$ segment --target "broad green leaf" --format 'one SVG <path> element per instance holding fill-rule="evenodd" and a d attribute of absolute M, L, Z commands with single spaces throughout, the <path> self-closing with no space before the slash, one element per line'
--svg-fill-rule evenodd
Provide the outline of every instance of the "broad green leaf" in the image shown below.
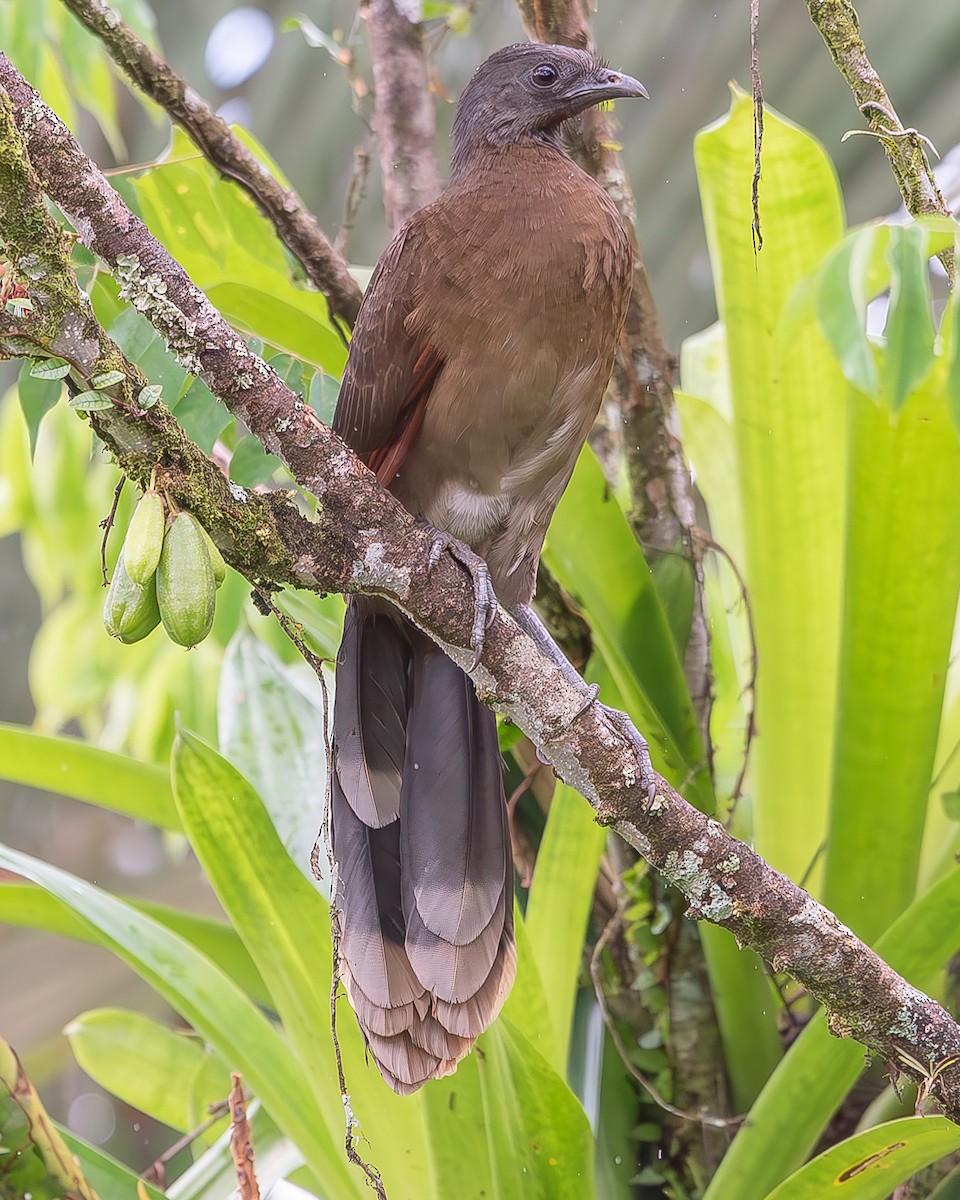
<path fill-rule="evenodd" d="M 839 1041 L 829 1033 L 822 1010 L 811 1020 L 776 1069 L 727 1152 L 705 1194 L 704 1200 L 765 1200 L 771 1190 L 804 1162 L 865 1064 L 865 1048 L 850 1039 Z M 960 872 L 952 871 L 912 904 L 875 944 L 876 952 L 896 971 L 920 990 L 930 991 L 943 968 L 960 946 Z"/>
<path fill-rule="evenodd" d="M 76 739 L 44 735 L 26 728 L 0 723 L 0 778 L 88 802 L 172 831 L 178 831 L 180 826 L 170 788 L 168 772 L 157 765 L 106 751 Z"/>
<path fill-rule="evenodd" d="M 515 905 L 515 933 L 517 945 L 517 971 L 515 981 L 502 1009 L 502 1015 L 544 1059 L 548 1060 L 553 1053 L 555 1044 L 551 1008 L 540 976 L 538 960 L 528 935 L 525 921 L 519 910 L 519 906 Z M 482 1038 L 479 1044 L 482 1052 L 484 1044 Z"/>
<path fill-rule="evenodd" d="M 316 1117 L 333 1143 L 342 1140 L 344 1118 L 330 1032 L 330 973 L 333 960 L 327 903 L 294 865 L 281 844 L 258 795 L 233 766 L 193 736 L 181 730 L 173 751 L 174 791 L 187 835 L 224 908 L 266 981 L 298 1062 L 312 1083 Z M 371 1152 L 389 1187 L 391 1176 L 407 1180 L 412 1194 L 430 1196 L 430 1168 L 419 1105 L 396 1097 L 367 1063 L 357 1023 L 345 1003 L 337 1025 L 353 1108 L 375 1153 Z M 354 1188 L 362 1190 L 360 1174 L 350 1169 Z"/>
<path fill-rule="evenodd" d="M 70 1022 L 64 1031 L 80 1067 L 105 1089 L 130 1106 L 181 1132 L 186 1132 L 204 1119 L 209 1105 L 228 1096 L 230 1089 L 230 1072 L 222 1059 L 209 1053 L 195 1036 L 177 1033 L 149 1017 L 127 1010 L 102 1008 L 84 1013 Z M 191 1101 L 198 1096 L 201 1101 L 195 1105 Z"/>
<path fill-rule="evenodd" d="M 231 457 L 230 466 L 230 479 L 245 487 L 253 488 L 271 481 L 279 470 L 284 470 L 283 465 L 277 457 L 266 452 L 258 439 L 252 435 L 244 435 L 238 442 Z"/>
<path fill-rule="evenodd" d="M 551 1014 L 553 1029 L 553 1051 L 546 1056 L 561 1077 L 566 1071 L 572 1017 L 581 969 L 585 934 L 591 909 L 599 864 L 606 838 L 606 830 L 597 824 L 593 811 L 580 795 L 560 782 L 555 789 L 529 893 L 525 924 Z"/>
<path fill-rule="evenodd" d="M 832 1193 L 842 1194 L 845 1200 L 884 1200 L 915 1173 L 935 1161 L 960 1149 L 960 1129 L 944 1116 L 906 1118 L 878 1126 L 840 1142 L 818 1156 L 769 1194 L 766 1200 L 820 1200 Z"/>
<path fill-rule="evenodd" d="M 236 186 L 218 176 L 214 168 L 201 159 L 182 132 L 175 129 L 169 157 L 132 182 L 146 222 L 228 320 L 277 347 L 330 374 L 340 375 L 347 352 L 330 320 L 325 299 L 320 293 L 293 284 L 283 250 L 271 225 Z M 252 145 L 257 157 L 265 158 L 261 146 Z"/>
<path fill-rule="evenodd" d="M 110 894 L 69 873 L 6 846 L 0 845 L 0 865 L 41 885 L 69 907 L 98 934 L 100 942 L 133 968 L 197 1030 L 245 1080 L 287 1135 L 293 1139 L 315 1171 L 327 1179 L 333 1197 L 358 1197 L 362 1194 L 337 1145 L 327 1134 L 312 1087 L 288 1042 L 225 974 L 183 939 Z"/>
<path fill-rule="evenodd" d="M 855 388 L 869 396 L 875 396 L 879 386 L 874 354 L 866 334 L 867 283 L 866 277 L 869 260 L 879 235 L 888 231 L 869 226 L 845 239 L 833 254 L 828 257 L 818 276 L 817 313 L 821 329 L 834 352 L 846 378 Z"/>
<path fill-rule="evenodd" d="M 745 554 L 741 563 L 750 596 L 763 683 L 757 694 L 757 737 L 753 742 L 751 775 L 757 850 L 796 880 L 805 875 L 822 841 L 832 749 L 835 676 L 840 606 L 846 384 L 829 348 L 816 327 L 807 322 L 785 343 L 777 331 L 797 283 L 812 274 L 843 234 L 843 213 L 835 172 L 819 143 L 771 110 L 765 116 L 763 176 L 760 197 L 764 230 L 764 248 L 755 255 L 751 237 L 754 142 L 752 100 L 736 89 L 728 115 L 696 137 L 695 156 L 720 316 L 726 329 Z"/>
<path fill-rule="evenodd" d="M 189 377 L 186 371 L 176 360 L 147 318 L 133 308 L 126 308 L 109 327 L 109 334 L 120 346 L 127 358 L 138 365 L 151 384 L 160 384 L 168 397 L 177 397 Z"/>
<path fill-rule="evenodd" d="M 29 364 L 25 362 L 20 374 L 19 385 L 19 395 L 21 408 L 29 431 L 31 458 L 35 452 L 40 425 L 44 417 L 58 402 L 63 391 L 62 376 L 56 373 L 62 368 L 51 365 L 48 369 L 46 363 L 39 364 L 31 370 L 27 370 Z M 47 360 L 47 363 L 54 364 L 59 360 Z M 62 364 L 68 372 L 70 365 Z M 41 367 L 46 370 L 41 373 Z"/>
<path fill-rule="evenodd" d="M 311 379 L 308 395 L 308 402 L 321 420 L 328 425 L 332 425 L 340 390 L 340 380 L 318 370 Z"/>
<path fill-rule="evenodd" d="M 945 341 L 949 339 L 949 357 L 945 388 L 945 395 L 955 432 L 960 434 L 960 299 L 955 291 L 949 302 L 944 315 L 943 324 L 945 331 Z"/>
<path fill-rule="evenodd" d="M 823 902 L 868 942 L 899 916 L 914 894 L 960 584 L 960 444 L 952 428 L 936 376 L 901 409 L 897 418 L 860 395 L 850 396 L 850 445 L 844 604 L 829 832 L 824 873 Z"/>
<path fill-rule="evenodd" d="M 11 1046 L 0 1036 L 0 1195 L 11 1200 L 22 1197 L 26 1200 L 98 1200 L 77 1163 L 73 1160 L 56 1127 L 43 1105 L 35 1088 Z"/>
<path fill-rule="evenodd" d="M 549 529 L 543 556 L 546 565 L 587 614 L 595 639 L 619 691 L 620 700 L 650 744 L 653 761 L 705 811 L 713 808 L 713 795 L 695 715 L 675 643 L 641 551 L 626 520 L 609 490 L 592 450 L 584 448 Z"/>
<path fill-rule="evenodd" d="M 288 588 L 277 594 L 276 601 L 279 608 L 295 622 L 301 635 L 310 649 L 320 657 L 336 660 L 342 633 L 344 609 L 343 598 L 337 595 L 319 596 L 313 593 L 292 590 Z"/>
<path fill-rule="evenodd" d="M 315 685 L 309 695 L 293 683 L 289 672 L 266 645 L 242 628 L 228 645 L 221 670 L 218 709 L 218 727 L 221 752 L 253 783 L 264 803 L 279 839 L 300 871 L 313 881 L 309 858 L 322 826 L 326 788 L 326 754 L 324 742 L 324 715 L 319 687 Z"/>
<path fill-rule="evenodd" d="M 229 976 L 260 1005 L 267 1008 L 271 1006 L 269 993 L 234 930 L 225 922 L 145 900 L 126 899 L 130 906 L 159 922 L 192 944 Z M 50 893 L 32 884 L 2 882 L 0 886 L 0 921 L 11 925 L 39 930 L 96 945 L 101 943 L 97 933 L 71 909 Z"/>
<path fill-rule="evenodd" d="M 235 421 L 228 411 L 212 394 L 201 380 L 191 379 L 183 384 L 176 403 L 173 407 L 176 418 L 190 439 L 196 443 L 208 455 L 218 439 Z"/>
<path fill-rule="evenodd" d="M 486 1131 L 494 1180 L 494 1195 L 506 1198 L 518 1195 L 518 1181 L 522 1180 L 522 1200 L 591 1200 L 595 1193 L 592 1133 L 581 1105 L 563 1080 L 509 1022 L 501 1019 L 484 1035 L 484 1054 L 478 1061 Z"/>
<path fill-rule="evenodd" d="M 102 1200 L 134 1200 L 138 1195 L 138 1188 L 142 1187 L 144 1196 L 151 1200 L 169 1200 L 169 1192 L 162 1192 L 152 1185 L 145 1182 L 133 1171 L 100 1148 L 92 1146 L 67 1129 L 58 1125 L 59 1132 L 72 1154 L 76 1156 L 91 1186 Z"/>
<path fill-rule="evenodd" d="M 908 397 L 919 385 L 929 371 L 933 359 L 934 329 L 931 308 L 928 257 L 928 239 L 924 230 L 915 225 L 893 226 L 890 231 L 889 257 L 892 270 L 892 288 L 889 313 L 885 330 L 887 342 L 884 363 L 883 397 L 891 412 L 898 413 Z"/>

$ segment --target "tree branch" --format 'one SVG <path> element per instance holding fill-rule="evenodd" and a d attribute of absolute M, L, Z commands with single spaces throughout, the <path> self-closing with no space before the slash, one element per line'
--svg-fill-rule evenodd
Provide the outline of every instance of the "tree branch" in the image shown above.
<path fill-rule="evenodd" d="M 782 971 L 787 970 L 831 1010 L 834 1031 L 853 1036 L 888 1059 L 930 1064 L 929 1091 L 954 1120 L 960 1120 L 960 1030 L 942 1007 L 907 984 L 824 908 L 658 778 L 656 797 L 649 803 L 634 750 L 597 704 L 583 708 L 582 695 L 504 612 L 498 611 L 471 676 L 481 697 L 523 728 L 559 773 L 591 802 L 603 823 L 612 826 L 686 896 L 690 916 L 720 924 Z M 473 587 L 463 570 L 448 553 L 429 569 L 430 537 L 357 460 L 248 349 L 115 195 L 63 126 L 1 55 L 0 84 L 11 98 L 16 125 L 44 189 L 70 217 L 85 243 L 117 270 L 132 298 L 169 338 L 172 348 L 288 463 L 301 484 L 320 496 L 321 510 L 308 542 L 288 544 L 298 581 L 321 591 L 370 591 L 388 598 L 421 626 L 464 668 L 470 667 Z M 39 311 L 51 300 L 27 271 L 56 258 L 47 226 L 18 220 L 18 144 L 8 121 L 0 177 L 0 199 L 8 205 L 0 223 L 20 286 Z M 924 1078 L 924 1070 L 909 1066 L 914 1077 Z"/>
<path fill-rule="evenodd" d="M 889 162 L 907 210 L 914 217 L 927 213 L 951 214 L 938 187 L 924 150 L 924 137 L 915 129 L 904 127 L 867 53 L 860 31 L 858 15 L 850 0 L 806 0 L 810 17 L 820 33 L 838 69 L 850 88 L 861 113 L 880 142 Z M 953 249 L 939 255 L 951 281 L 956 280 Z"/>
<path fill-rule="evenodd" d="M 694 605 L 684 667 L 708 763 L 712 752 L 709 728 L 712 703 L 712 674 L 705 604 L 702 547 L 697 531 L 693 487 L 680 442 L 672 431 L 677 426 L 673 390 L 677 361 L 664 342 L 637 235 L 635 198 L 617 149 L 612 121 L 608 113 L 592 108 L 583 117 L 580 147 L 584 165 L 615 201 L 634 242 L 635 263 L 632 294 L 610 390 L 619 420 L 605 425 L 603 436 L 615 439 L 615 460 L 626 462 L 632 505 L 629 516 L 638 539 L 651 563 L 664 554 L 680 554 L 690 563 L 694 578 Z M 596 53 L 587 5 L 580 0 L 517 0 L 524 26 L 532 40 L 569 45 Z"/>
<path fill-rule="evenodd" d="M 161 58 L 145 45 L 104 0 L 62 0 L 66 7 L 101 40 L 112 57 L 137 87 L 163 108 L 221 173 L 244 189 L 274 226 L 281 240 L 302 265 L 309 279 L 326 297 L 332 314 L 352 328 L 363 295 L 346 264 L 295 191 L 280 185 L 229 127 Z"/>
<path fill-rule="evenodd" d="M 412 6 L 395 0 L 361 0 L 360 11 L 368 26 L 374 82 L 375 123 L 380 155 L 384 205 L 390 230 L 396 230 L 418 209 L 436 197 L 441 188 L 435 153 L 436 121 L 430 83 L 429 63 L 424 43 L 423 25 L 405 15 Z"/>

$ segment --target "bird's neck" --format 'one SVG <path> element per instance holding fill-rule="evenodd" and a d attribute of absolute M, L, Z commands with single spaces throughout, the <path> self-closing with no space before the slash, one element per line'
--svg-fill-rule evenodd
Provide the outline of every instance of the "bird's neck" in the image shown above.
<path fill-rule="evenodd" d="M 576 165 L 564 146 L 559 130 L 532 132 L 503 140 L 485 133 L 466 139 L 455 139 L 451 160 L 450 185 L 460 183 L 474 173 L 500 167 L 507 170 L 520 168 L 523 160 L 537 159 L 543 167 L 553 166 L 569 168 Z"/>

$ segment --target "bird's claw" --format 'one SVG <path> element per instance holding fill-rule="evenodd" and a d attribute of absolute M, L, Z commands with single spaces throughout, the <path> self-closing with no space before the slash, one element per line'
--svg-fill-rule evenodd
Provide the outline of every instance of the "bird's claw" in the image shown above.
<path fill-rule="evenodd" d="M 483 648 L 486 631 L 496 616 L 498 602 L 487 563 L 466 544 L 447 532 L 430 527 L 432 541 L 428 559 L 428 572 L 432 572 L 443 552 L 447 550 L 469 573 L 474 587 L 475 607 L 471 638 L 471 647 L 475 655 L 467 670 L 471 673 L 479 663 Z"/>
<path fill-rule="evenodd" d="M 646 784 L 647 796 L 647 812 L 653 804 L 656 796 L 656 774 L 652 765 L 647 741 L 633 726 L 629 716 L 625 713 L 602 704 L 599 707 L 610 722 L 629 742 L 638 760 L 640 768 L 640 782 Z"/>

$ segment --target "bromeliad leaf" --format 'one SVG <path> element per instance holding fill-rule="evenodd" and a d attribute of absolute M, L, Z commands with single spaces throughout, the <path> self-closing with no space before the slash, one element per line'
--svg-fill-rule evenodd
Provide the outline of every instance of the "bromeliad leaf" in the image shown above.
<path fill-rule="evenodd" d="M 892 272 L 892 288 L 889 314 L 885 331 L 887 340 L 882 393 L 885 402 L 893 413 L 899 412 L 907 398 L 920 384 L 927 374 L 933 362 L 934 328 L 931 307 L 928 260 L 929 256 L 927 233 L 916 224 L 891 227 L 888 254 Z"/>

